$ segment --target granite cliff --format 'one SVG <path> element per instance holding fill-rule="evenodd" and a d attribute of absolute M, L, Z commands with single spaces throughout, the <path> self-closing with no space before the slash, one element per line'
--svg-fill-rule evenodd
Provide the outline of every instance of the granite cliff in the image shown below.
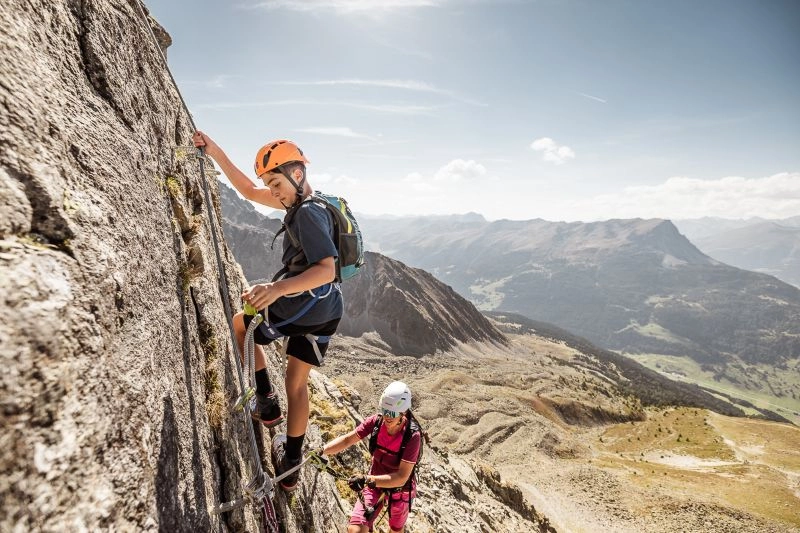
<path fill-rule="evenodd" d="M 178 148 L 190 142 L 192 129 L 150 28 L 165 35 L 137 1 L 10 1 L 0 5 L 0 227 L 0 359 L 5 370 L 0 378 L 0 531 L 76 531 L 116 529 L 126 531 L 256 531 L 261 526 L 250 508 L 215 516 L 208 511 L 218 503 L 240 495 L 251 474 L 248 430 L 241 415 L 232 415 L 227 407 L 239 391 L 218 282 L 217 264 L 211 241 L 211 216 L 220 221 L 217 200 L 209 213 L 193 151 Z M 324 530 L 343 520 L 328 481 L 311 514 L 295 515 L 284 505 L 278 509 L 287 531 Z M 232 295 L 238 295 L 245 279 L 221 239 L 222 262 Z M 216 179 L 208 180 L 213 198 L 218 199 Z"/>

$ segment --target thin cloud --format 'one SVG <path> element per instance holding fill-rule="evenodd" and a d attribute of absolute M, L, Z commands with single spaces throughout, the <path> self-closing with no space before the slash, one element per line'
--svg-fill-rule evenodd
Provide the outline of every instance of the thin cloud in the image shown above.
<path fill-rule="evenodd" d="M 345 175 L 341 175 L 333 179 L 335 184 L 339 184 L 345 186 L 355 186 L 359 184 L 359 179 L 355 178 Z"/>
<path fill-rule="evenodd" d="M 537 139 L 531 143 L 530 148 L 538 152 L 542 152 L 542 157 L 544 161 L 559 165 L 563 164 L 569 159 L 575 158 L 575 152 L 569 147 L 565 145 L 560 145 L 552 139 L 547 137 Z"/>
<path fill-rule="evenodd" d="M 344 13 L 371 11 L 386 11 L 425 7 L 437 7 L 446 2 L 442 0 L 312 0 L 265 0 L 252 4 L 247 4 L 239 6 L 245 9 L 255 9 L 276 10 L 283 9 L 302 12 L 333 11 Z"/>
<path fill-rule="evenodd" d="M 487 104 L 463 97 L 450 90 L 438 88 L 425 82 L 414 80 L 376 80 L 354 79 L 341 79 L 339 80 L 295 81 L 269 82 L 266 84 L 277 85 L 318 86 L 344 86 L 342 85 L 388 88 L 398 89 L 435 94 L 443 96 L 465 103 L 476 106 L 487 107 Z"/>
<path fill-rule="evenodd" d="M 573 91 L 573 93 L 589 99 L 590 99 L 606 104 L 608 101 L 599 97 L 584 93 L 576 91 Z"/>
<path fill-rule="evenodd" d="M 440 190 L 438 186 L 432 183 L 431 180 L 426 180 L 422 174 L 418 172 L 412 172 L 402 179 L 402 183 L 406 184 L 406 187 L 417 193 L 428 193 L 438 191 Z"/>
<path fill-rule="evenodd" d="M 340 13 L 388 12 L 403 9 L 408 9 L 438 7 L 448 4 L 452 5 L 465 4 L 496 4 L 501 2 L 510 3 L 520 3 L 527 0 L 263 0 L 258 2 L 237 5 L 240 9 L 252 10 L 256 9 L 273 10 L 278 10 L 282 9 L 303 12 L 334 11 Z"/>
<path fill-rule="evenodd" d="M 430 62 L 434 61 L 434 56 L 427 52 L 420 50 L 403 46 L 399 46 L 395 44 L 376 37 L 374 35 L 370 38 L 378 45 L 384 47 L 404 55 L 420 58 Z"/>
<path fill-rule="evenodd" d="M 192 80 L 181 82 L 183 85 L 204 87 L 211 89 L 220 89 L 228 87 L 228 81 L 236 77 L 236 76 L 224 74 L 218 74 L 207 80 Z"/>
<path fill-rule="evenodd" d="M 369 153 L 353 153 L 348 156 L 354 158 L 377 159 L 382 160 L 415 160 L 418 158 L 413 155 L 383 154 Z"/>
<path fill-rule="evenodd" d="M 416 141 L 409 139 L 385 140 L 381 138 L 374 138 L 370 140 L 373 142 L 360 143 L 351 145 L 352 148 L 362 148 L 390 146 L 391 145 L 408 144 Z M 381 137 L 380 135 L 377 137 Z"/>
<path fill-rule="evenodd" d="M 345 187 L 351 187 L 358 184 L 359 180 L 350 176 L 342 174 L 338 176 L 334 176 L 329 173 L 309 173 L 309 180 L 314 183 L 335 184 L 341 185 Z"/>
<path fill-rule="evenodd" d="M 752 217 L 775 218 L 786 218 L 800 214 L 800 172 L 778 174 L 760 178 L 726 177 L 714 180 L 706 180 L 684 177 L 671 177 L 663 183 L 652 186 L 633 186 L 616 193 L 600 195 L 570 204 L 570 207 L 585 213 L 587 217 L 595 219 L 613 218 L 656 217 L 670 219 L 698 218 L 708 216 L 727 218 L 748 218 Z"/>
<path fill-rule="evenodd" d="M 355 132 L 350 127 L 312 127 L 308 128 L 302 128 L 294 129 L 293 132 L 307 133 L 331 136 L 345 137 L 349 138 L 374 139 L 371 136 Z"/>
<path fill-rule="evenodd" d="M 339 106 L 390 114 L 421 115 L 435 115 L 435 112 L 443 106 L 429 106 L 394 104 L 361 104 L 348 102 L 336 101 L 298 100 L 278 100 L 276 101 L 246 102 L 224 102 L 201 104 L 195 107 L 210 110 L 221 110 L 238 109 L 259 108 L 279 106 L 307 106 L 311 105 L 320 106 Z"/>
<path fill-rule="evenodd" d="M 434 176 L 435 181 L 457 182 L 459 181 L 485 177 L 487 173 L 486 168 L 482 165 L 473 160 L 455 159 L 444 166 L 437 171 Z"/>
<path fill-rule="evenodd" d="M 374 111 L 383 113 L 400 114 L 411 114 L 432 115 L 436 114 L 433 112 L 442 108 L 442 106 L 399 105 L 393 104 L 375 104 L 377 105 L 362 104 L 340 103 L 339 105 L 347 106 L 359 109 Z"/>
<path fill-rule="evenodd" d="M 446 188 L 456 183 L 478 179 L 484 179 L 487 175 L 487 169 L 479 163 L 473 160 L 455 159 L 438 169 L 432 177 L 428 177 L 419 172 L 411 172 L 401 179 L 402 186 L 406 189 L 419 193 L 444 193 Z M 420 197 L 415 198 L 418 202 Z"/>

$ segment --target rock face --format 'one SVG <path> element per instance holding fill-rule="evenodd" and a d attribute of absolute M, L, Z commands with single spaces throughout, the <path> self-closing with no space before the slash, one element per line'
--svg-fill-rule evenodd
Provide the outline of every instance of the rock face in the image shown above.
<path fill-rule="evenodd" d="M 346 318 L 340 329 L 345 335 L 358 336 L 371 331 L 377 332 L 383 341 L 390 346 L 392 352 L 407 355 L 420 356 L 451 348 L 458 342 L 469 342 L 489 340 L 503 343 L 505 338 L 472 304 L 425 271 L 408 267 L 400 262 L 372 252 L 366 252 L 366 265 L 358 275 L 345 283 L 346 307 Z"/>
<path fill-rule="evenodd" d="M 139 1 L 11 1 L 0 4 L 0 231 L 0 360 L 4 368 L 0 383 L 0 531 L 79 531 L 112 529 L 126 531 L 258 531 L 261 526 L 252 507 L 219 516 L 208 513 L 215 504 L 239 496 L 252 471 L 249 437 L 242 415 L 230 415 L 228 406 L 238 392 L 234 360 L 221 300 L 209 217 L 195 158 L 174 147 L 190 143 L 191 129 Z M 330 530 L 342 514 L 322 492 L 319 502 L 305 517 L 294 516 L 287 506 L 278 509 L 287 531 Z M 232 296 L 238 295 L 244 278 L 222 240 L 222 260 Z M 217 197 L 216 180 L 209 180 L 212 196 Z"/>

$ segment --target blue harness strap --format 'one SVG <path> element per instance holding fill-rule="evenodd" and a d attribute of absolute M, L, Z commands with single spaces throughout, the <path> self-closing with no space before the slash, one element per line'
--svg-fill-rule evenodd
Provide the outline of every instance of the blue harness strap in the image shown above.
<path fill-rule="evenodd" d="M 273 340 L 286 336 L 276 330 L 280 327 L 294 322 L 306 314 L 316 303 L 319 299 L 319 293 L 317 293 L 292 317 L 275 324 L 270 323 L 267 318 L 262 325 L 261 332 L 266 334 L 267 337 Z"/>
<path fill-rule="evenodd" d="M 275 340 L 286 336 L 279 332 L 277 328 L 293 323 L 300 318 L 307 314 L 314 305 L 322 298 L 328 296 L 334 287 L 329 287 L 328 292 L 323 291 L 324 285 L 318 289 L 316 293 L 312 293 L 313 297 L 292 317 L 275 324 L 270 323 L 267 317 L 259 328 L 261 333 L 270 339 Z M 318 342 L 324 343 L 329 341 L 332 336 L 322 336 L 316 338 Z M 326 296 L 319 296 L 324 292 Z"/>

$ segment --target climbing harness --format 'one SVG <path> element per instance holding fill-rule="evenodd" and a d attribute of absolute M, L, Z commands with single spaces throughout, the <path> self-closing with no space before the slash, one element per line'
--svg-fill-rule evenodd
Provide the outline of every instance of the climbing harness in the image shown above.
<path fill-rule="evenodd" d="M 263 471 L 257 445 L 249 403 L 245 401 L 242 405 L 245 421 L 249 430 L 253 477 L 245 487 L 243 496 L 232 501 L 222 503 L 211 511 L 215 514 L 232 510 L 249 503 L 259 504 L 266 529 L 269 533 L 279 533 L 279 524 L 271 498 L 274 493 L 274 483 Z M 218 242 L 215 215 L 206 177 L 204 149 L 199 148 L 197 153 L 212 241 L 215 253 L 218 273 L 218 284 L 230 335 L 239 384 L 243 396 L 248 395 L 240 362 L 240 355 L 233 326 L 231 307 L 226 276 Z M 149 30 L 157 51 L 180 99 L 193 130 L 197 130 L 191 114 L 172 74 L 151 25 L 141 0 L 136 2 L 146 26 Z"/>
<path fill-rule="evenodd" d="M 264 316 L 268 316 L 267 308 L 261 314 L 252 306 L 245 302 L 244 313 L 253 317 L 248 328 L 248 335 L 246 339 L 245 350 L 254 350 L 254 330 L 263 322 L 267 326 L 259 331 L 270 340 L 277 340 L 283 338 L 282 348 L 280 354 L 280 359 L 284 376 L 286 372 L 286 351 L 288 347 L 288 337 L 277 329 L 295 322 L 307 313 L 318 301 L 328 297 L 334 291 L 334 285 L 330 283 L 326 292 L 323 292 L 324 285 L 317 289 L 316 293 L 312 290 L 287 295 L 284 297 L 291 298 L 296 297 L 303 293 L 308 292 L 312 297 L 295 315 L 290 318 L 277 323 L 272 323 Z M 331 335 L 317 336 L 308 333 L 303 336 L 310 342 L 320 367 L 323 362 L 323 357 L 318 346 L 321 343 L 329 343 Z M 254 374 L 251 383 L 255 382 Z M 253 334 L 249 333 L 252 327 Z"/>
<path fill-rule="evenodd" d="M 400 448 L 396 452 L 378 445 L 378 436 L 383 420 L 383 415 L 378 415 L 378 419 L 375 424 L 369 438 L 368 447 L 370 454 L 373 456 L 377 449 L 381 449 L 384 452 L 402 458 L 407 445 L 414 433 L 419 433 L 420 437 L 420 445 L 417 459 L 405 485 L 392 490 L 395 492 L 408 492 L 409 496 L 409 509 L 411 509 L 411 492 L 418 476 L 419 465 L 423 455 L 424 447 L 424 443 L 430 444 L 430 440 L 428 434 L 423 429 L 411 410 L 407 409 L 407 420 Z M 383 396 L 381 401 L 383 404 Z"/>

